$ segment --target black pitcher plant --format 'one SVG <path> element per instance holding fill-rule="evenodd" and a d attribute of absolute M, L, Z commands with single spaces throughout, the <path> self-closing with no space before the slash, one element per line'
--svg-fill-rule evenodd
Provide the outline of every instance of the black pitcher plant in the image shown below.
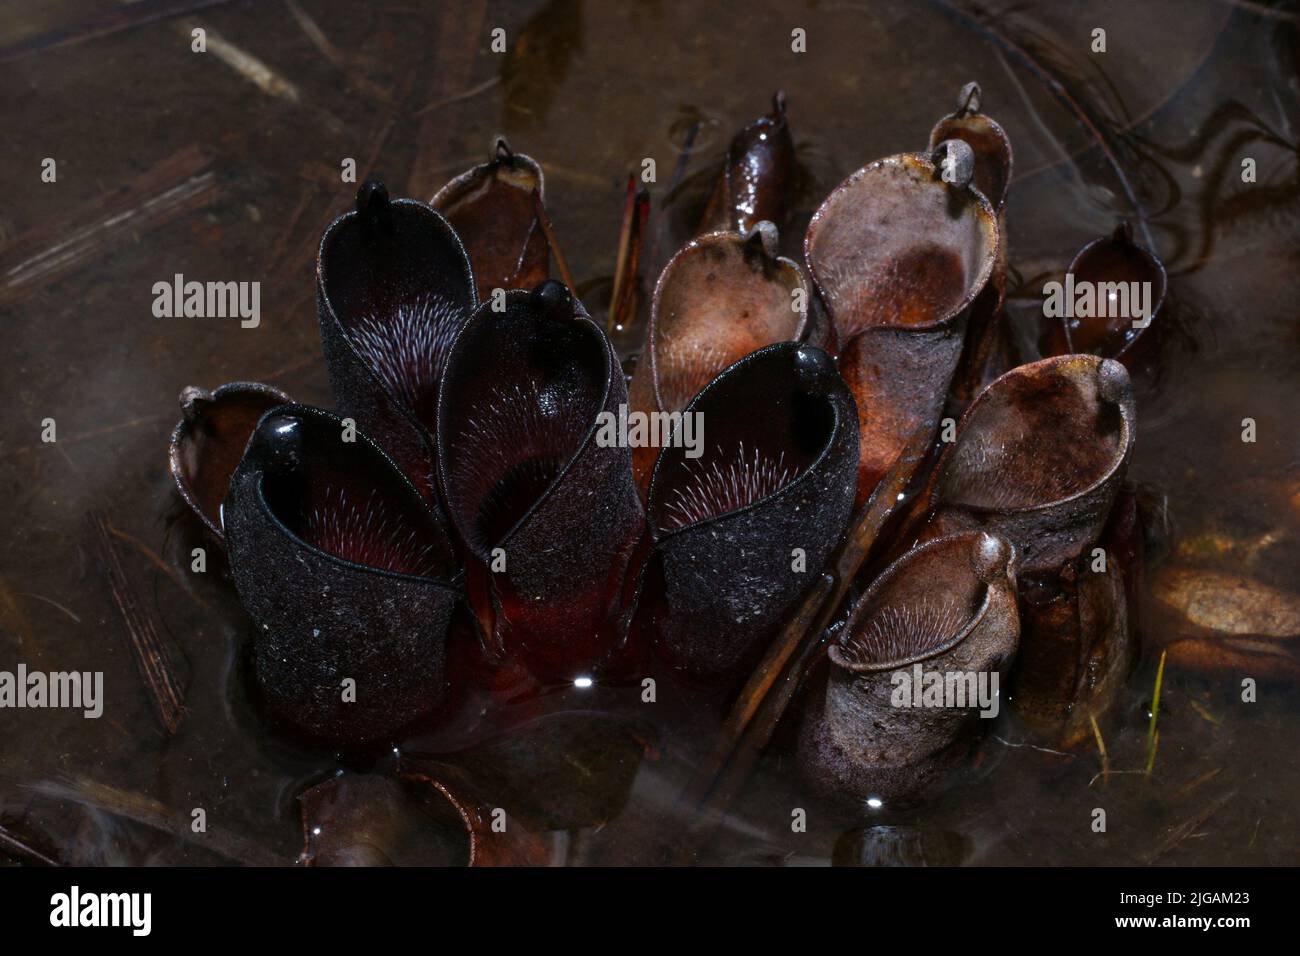
<path fill-rule="evenodd" d="M 979 86 L 969 83 L 922 149 L 868 162 L 830 192 L 810 219 L 800 260 L 781 255 L 778 227 L 788 222 L 796 164 L 784 95 L 732 141 L 698 232 L 667 260 L 655 286 L 639 356 L 621 356 L 572 286 L 544 207 L 542 165 L 496 138 L 487 162 L 455 178 L 429 202 L 393 198 L 375 181 L 324 231 L 316 266 L 318 320 L 335 410 L 299 405 L 278 389 L 246 382 L 184 391 L 169 461 L 180 495 L 228 554 L 231 577 L 250 619 L 252 678 L 263 714 L 316 745 L 362 749 L 400 740 L 414 727 L 448 727 L 457 690 L 504 672 L 537 690 L 672 673 L 686 700 L 736 702 L 725 732 L 738 739 L 789 659 L 805 663 L 780 693 L 797 704 L 785 741 L 802 782 L 828 802 L 857 815 L 872 800 L 909 805 L 957 778 L 1008 696 L 1030 726 L 1071 747 L 1114 700 L 1135 656 L 1134 578 L 1141 565 L 1141 529 L 1125 474 L 1137 432 L 1130 363 L 1140 336 L 1132 327 L 1084 321 L 1048 328 L 1046 358 L 1019 365 L 1008 342 L 1006 222 L 1013 164 L 1007 133 L 981 110 Z M 403 754 L 389 772 L 343 773 L 302 794 L 307 863 L 383 862 L 402 857 L 404 843 L 436 830 L 447 858 L 476 862 L 543 862 L 547 855 L 529 831 L 602 825 L 614 812 L 606 797 L 542 807 L 514 784 L 572 761 L 618 763 L 609 792 L 624 800 L 651 734 L 600 718 L 552 725 L 543 694 L 519 725 L 494 726 L 490 742 L 453 740 L 445 753 Z M 1151 281 L 1164 301 L 1164 267 L 1124 229 L 1085 248 L 1068 270 L 1091 281 Z M 859 830 L 841 855 L 964 856 L 945 834 L 878 826 Z M 955 707 L 901 706 L 897 684 L 929 672 L 960 675 L 984 695 Z M 635 414 L 667 422 L 657 445 L 607 440 L 607 425 Z M 525 831 L 497 840 L 485 821 L 504 793 L 524 807 Z M 792 656 L 788 639 L 806 621 L 832 622 Z M 546 759 L 519 756 L 520 741 L 539 733 Z M 960 416 L 954 433 L 938 440 L 942 415 Z M 475 699 L 488 726 L 494 705 L 490 694 Z"/>

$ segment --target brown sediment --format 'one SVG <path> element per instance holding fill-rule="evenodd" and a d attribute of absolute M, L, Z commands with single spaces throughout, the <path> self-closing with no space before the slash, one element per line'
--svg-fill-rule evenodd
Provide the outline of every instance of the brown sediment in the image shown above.
<path fill-rule="evenodd" d="M 1275 588 L 1247 576 L 1229 572 L 1192 569 L 1175 565 L 1163 568 L 1151 584 L 1156 606 L 1154 637 L 1167 649 L 1171 665 L 1193 670 L 1300 682 L 1300 594 Z"/>

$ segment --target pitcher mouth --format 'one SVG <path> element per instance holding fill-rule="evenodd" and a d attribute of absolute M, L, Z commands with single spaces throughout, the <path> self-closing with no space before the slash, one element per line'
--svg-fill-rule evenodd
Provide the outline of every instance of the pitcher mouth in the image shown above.
<path fill-rule="evenodd" d="M 933 329 L 962 314 L 973 302 L 993 274 L 1001 241 L 997 218 L 987 199 L 975 189 L 961 189 L 963 212 L 952 212 L 954 188 L 936 179 L 936 168 L 926 155 L 906 153 L 880 159 L 861 168 L 837 187 L 814 215 L 805 236 L 805 258 L 817 288 L 838 322 L 842 342 L 870 328 Z M 851 203 L 849 196 L 866 191 L 869 195 Z M 870 257 L 854 251 L 866 248 L 874 250 Z M 922 207 L 914 200 L 932 196 Z M 899 217 L 909 221 L 900 229 Z"/>
<path fill-rule="evenodd" d="M 942 499 L 979 514 L 1028 513 L 1052 509 L 1087 496 L 1106 484 L 1123 467 L 1132 444 L 1132 399 L 1126 371 L 1117 362 L 1071 354 L 1017 367 L 989 386 L 968 409 L 958 429 L 957 440 L 942 466 L 939 488 Z"/>
<path fill-rule="evenodd" d="M 904 555 L 883 572 L 864 595 L 850 617 L 841 643 L 832 645 L 828 653 L 834 664 L 852 673 L 885 672 L 942 655 L 963 642 L 984 619 L 989 610 L 991 584 L 1011 570 L 1015 550 L 1004 540 L 981 532 L 965 532 L 933 540 Z M 943 578 L 943 588 L 935 588 L 936 578 Z"/>

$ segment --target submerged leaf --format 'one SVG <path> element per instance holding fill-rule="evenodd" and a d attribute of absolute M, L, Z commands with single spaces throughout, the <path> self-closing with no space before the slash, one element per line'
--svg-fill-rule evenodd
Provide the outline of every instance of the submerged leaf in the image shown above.
<path fill-rule="evenodd" d="M 1151 587 L 1159 607 L 1161 626 L 1155 636 L 1167 645 L 1170 663 L 1195 670 L 1300 681 L 1300 594 L 1268 586 L 1251 578 L 1226 572 L 1197 570 L 1175 566 L 1163 568 Z"/>

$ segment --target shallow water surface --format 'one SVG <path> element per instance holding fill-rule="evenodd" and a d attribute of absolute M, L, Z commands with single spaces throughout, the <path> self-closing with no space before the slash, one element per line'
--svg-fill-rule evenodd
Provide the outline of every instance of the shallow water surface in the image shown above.
<path fill-rule="evenodd" d="M 773 90 L 785 89 L 801 172 L 795 213 L 781 244 L 796 254 L 810 213 L 845 175 L 881 155 L 919 148 L 966 80 L 981 82 L 984 109 L 1009 131 L 1017 161 L 1007 209 L 1011 311 L 1028 354 L 1034 354 L 1043 282 L 1059 277 L 1080 246 L 1128 218 L 1170 269 L 1170 326 L 1159 371 L 1136 377 L 1139 433 L 1130 475 L 1140 491 L 1151 560 L 1146 570 L 1141 657 L 1104 732 L 1106 774 L 1097 746 L 1057 753 L 1005 712 L 958 785 L 921 808 L 872 807 L 844 820 L 803 794 L 791 767 L 791 728 L 782 728 L 703 860 L 774 865 L 852 860 L 994 864 L 1297 864 L 1297 688 L 1239 668 L 1206 675 L 1166 665 L 1159 707 L 1159 747 L 1148 775 L 1146 737 L 1162 627 L 1148 590 L 1166 566 L 1234 572 L 1287 591 L 1300 587 L 1300 323 L 1300 172 L 1297 165 L 1299 13 L 1258 3 L 940 2 L 805 3 L 383 2 L 196 3 L 184 14 L 101 30 L 102 5 L 91 0 L 26 1 L 0 9 L 3 207 L 0 211 L 0 320 L 6 333 L 5 399 L 0 424 L 0 666 L 105 672 L 105 717 L 95 721 L 57 710 L 0 712 L 0 859 L 29 857 L 6 839 L 63 862 L 294 862 L 303 843 L 295 796 L 341 763 L 268 733 L 251 704 L 241 654 L 249 627 L 217 560 L 204 577 L 187 573 L 200 531 L 173 495 L 165 451 L 181 387 L 247 379 L 274 384 L 301 401 L 330 405 L 313 303 L 314 252 L 325 225 L 352 202 L 337 173 L 345 157 L 398 193 L 427 199 L 449 177 L 484 158 L 495 132 L 543 164 L 549 208 L 568 262 L 593 313 L 608 299 L 627 173 L 656 158 L 644 290 L 695 224 L 731 132 L 766 111 Z M 633 688 L 569 688 L 545 704 L 577 713 L 575 734 L 511 756 L 528 803 L 548 807 L 586 793 L 609 822 L 546 834 L 552 859 L 573 864 L 655 862 L 660 834 L 682 829 L 671 802 L 717 725 L 691 689 L 666 686 L 649 716 Z M 164 731 L 137 668 L 102 558 L 105 537 L 175 668 L 185 707 L 176 733 Z M 261 324 L 153 318 L 151 287 L 175 275 L 261 282 Z M 615 709 L 646 722 L 647 751 L 632 782 L 607 766 L 616 746 L 589 712 Z M 239 57 L 191 54 L 192 25 L 263 62 L 272 75 L 237 69 Z M 488 33 L 499 25 L 512 40 L 509 55 L 491 53 Z M 395 743 L 406 750 L 446 748 L 442 735 Z M 1240 680 L 1261 679 L 1257 703 L 1241 702 Z M 625 356 L 639 348 L 639 327 L 616 337 Z M 41 159 L 57 158 L 57 183 L 40 183 Z M 807 30 L 808 53 L 790 52 L 792 28 Z M 455 726 L 481 731 L 473 700 Z M 208 835 L 190 832 L 195 807 L 207 810 Z M 1089 51 L 1093 28 L 1106 28 L 1107 53 Z M 1241 159 L 1257 161 L 1257 183 L 1241 183 Z M 57 421 L 58 442 L 39 441 L 44 418 Z M 807 809 L 808 832 L 791 831 L 793 809 Z M 1242 419 L 1256 420 L 1258 441 L 1241 442 Z M 1090 829 L 1095 807 L 1107 809 L 1107 833 Z"/>

